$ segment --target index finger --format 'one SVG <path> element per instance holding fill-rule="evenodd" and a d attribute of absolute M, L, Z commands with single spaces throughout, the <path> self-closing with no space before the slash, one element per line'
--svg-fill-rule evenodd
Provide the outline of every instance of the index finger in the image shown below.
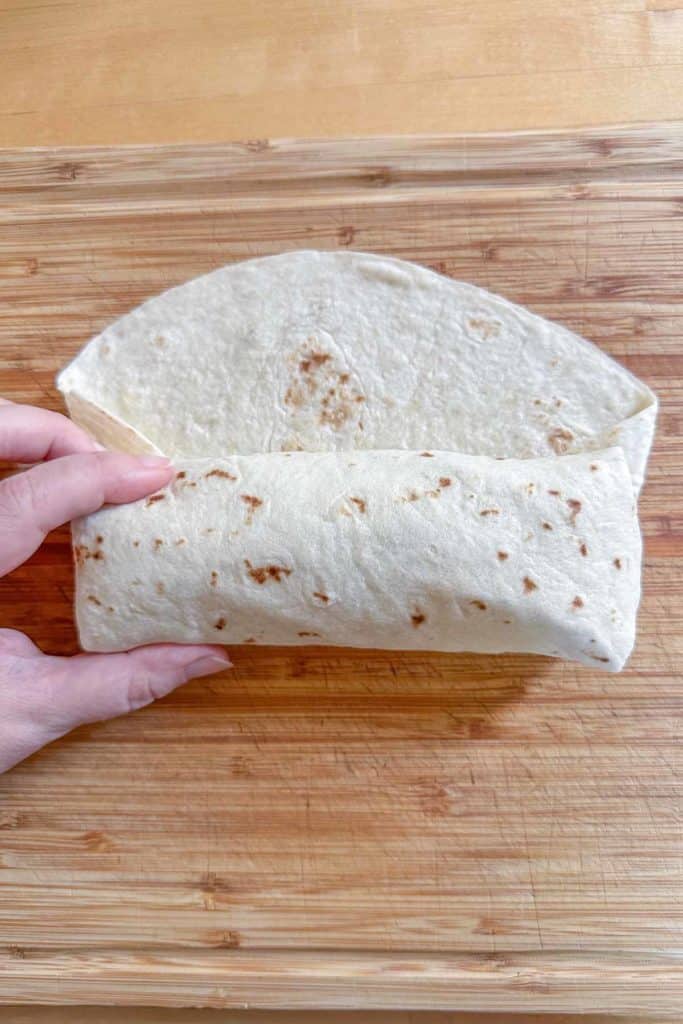
<path fill-rule="evenodd" d="M 9 572 L 32 554 L 50 530 L 74 518 L 93 512 L 106 503 L 122 503 L 136 500 L 166 485 L 174 473 L 167 458 L 154 456 L 135 456 L 109 452 L 74 454 L 39 465 L 0 482 L 0 575 Z"/>
<path fill-rule="evenodd" d="M 33 463 L 68 455 L 102 450 L 101 446 L 70 420 L 59 413 L 33 406 L 15 404 L 0 399 L 0 459 L 15 462 Z"/>

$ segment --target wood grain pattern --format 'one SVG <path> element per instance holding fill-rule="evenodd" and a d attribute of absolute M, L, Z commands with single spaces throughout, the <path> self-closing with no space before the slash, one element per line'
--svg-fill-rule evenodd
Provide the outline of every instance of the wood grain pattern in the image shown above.
<path fill-rule="evenodd" d="M 459 1012 L 403 1011 L 287 1011 L 134 1007 L 79 1006 L 76 1011 L 74 1007 L 14 1006 L 0 1006 L 0 1023 L 5 1024 L 75 1024 L 160 1024 L 666 1024 L 670 1024 L 671 1017 L 632 1015 L 590 1014 L 536 1014 Z"/>
<path fill-rule="evenodd" d="M 73 1007 L 21 1006 L 0 1007 L 0 1021 L 9 1024 L 72 1024 L 75 1020 L 80 1024 L 165 1024 L 670 1024 L 671 1017 L 633 1015 L 591 1014 L 534 1014 L 427 1011 L 280 1011 L 213 1009 L 209 1008 L 193 1009 L 176 1008 L 79 1006 L 76 1012 Z"/>
<path fill-rule="evenodd" d="M 231 260 L 299 247 L 351 246 L 412 259 L 495 290 L 588 335 L 646 380 L 663 400 L 656 446 L 641 506 L 646 555 L 639 643 L 627 670 L 616 678 L 536 657 L 236 648 L 234 672 L 195 683 L 135 716 L 81 729 L 0 779 L 0 999 L 9 1002 L 105 1002 L 175 1005 L 618 1011 L 680 1014 L 683 856 L 680 819 L 683 616 L 683 377 L 681 279 L 683 248 L 683 126 L 649 126 L 603 132 L 342 141 L 338 143 L 264 142 L 224 146 L 5 152 L 0 160 L 0 376 L 6 397 L 58 407 L 53 374 L 94 331 L 150 294 Z M 28 564 L 0 583 L 1 618 L 56 654 L 74 650 L 66 531 L 57 531 Z"/>
<path fill-rule="evenodd" d="M 225 138 L 522 129 L 683 117 L 683 3 L 679 0 L 575 0 L 571 3 L 538 3 L 533 0 L 355 0 L 322 3 L 316 0 L 196 0 L 191 5 L 181 0 L 0 0 L 0 142 L 5 145 L 211 141 Z"/>

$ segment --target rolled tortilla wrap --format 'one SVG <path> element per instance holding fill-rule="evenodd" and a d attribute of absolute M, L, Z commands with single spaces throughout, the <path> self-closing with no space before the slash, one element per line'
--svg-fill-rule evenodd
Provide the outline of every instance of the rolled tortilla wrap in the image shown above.
<path fill-rule="evenodd" d="M 639 590 L 641 544 L 630 472 L 621 448 L 548 459 L 502 460 L 434 450 L 272 453 L 177 462 L 177 477 L 167 489 L 133 504 L 106 508 L 73 524 L 77 574 L 77 614 L 82 646 L 95 651 L 121 650 L 156 641 L 294 645 L 315 644 L 378 648 L 492 652 L 525 651 L 568 658 L 596 668 L 619 671 L 632 649 Z"/>

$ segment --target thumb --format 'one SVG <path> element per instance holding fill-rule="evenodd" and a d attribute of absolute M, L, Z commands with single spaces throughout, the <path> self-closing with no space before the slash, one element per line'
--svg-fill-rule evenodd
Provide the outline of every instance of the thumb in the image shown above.
<path fill-rule="evenodd" d="M 218 672 L 231 666 L 231 661 L 221 647 L 165 644 L 158 644 L 114 654 L 85 654 L 63 659 L 48 659 L 60 662 L 52 682 L 53 708 L 58 718 L 63 719 L 64 732 L 84 723 L 102 720 L 131 712 L 167 695 L 179 686 L 193 678 Z"/>
<path fill-rule="evenodd" d="M 143 647 L 124 653 L 78 655 L 72 658 L 45 656 L 22 634 L 2 630 L 0 634 L 0 773 L 46 744 L 82 724 L 117 716 L 138 709 L 167 694 L 190 679 L 215 673 L 230 667 L 231 663 L 224 649 L 216 646 L 159 644 Z"/>
<path fill-rule="evenodd" d="M 23 562 L 41 543 L 49 531 L 73 518 L 93 512 L 105 503 L 121 503 L 136 500 L 166 485 L 174 474 L 169 461 L 163 457 L 151 456 L 138 457 L 114 452 L 91 452 L 63 456 L 7 478 L 0 482 L 0 526 L 2 542 L 0 549 L 0 575 L 9 572 Z"/>

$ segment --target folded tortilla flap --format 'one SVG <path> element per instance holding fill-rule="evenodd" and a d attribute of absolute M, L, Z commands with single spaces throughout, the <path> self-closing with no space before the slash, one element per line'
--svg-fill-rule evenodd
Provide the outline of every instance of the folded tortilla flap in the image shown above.
<path fill-rule="evenodd" d="M 640 584 L 640 540 L 630 473 L 621 448 L 556 458 L 500 460 L 436 450 L 271 453 L 178 461 L 176 479 L 164 491 L 129 505 L 108 507 L 74 524 L 77 617 L 83 647 L 92 650 L 119 650 L 157 641 L 284 644 L 321 644 L 383 648 L 489 652 L 526 651 L 569 658 L 594 667 L 619 671 L 632 648 Z"/>
<path fill-rule="evenodd" d="M 161 453 L 158 448 L 138 431 L 101 407 L 85 398 L 76 391 L 65 391 L 64 398 L 71 419 L 100 443 L 110 450 L 132 454 Z"/>
<path fill-rule="evenodd" d="M 71 404 L 77 398 L 92 404 L 132 429 L 155 448 L 175 458 L 302 449 L 311 451 L 432 447 L 481 455 L 528 458 L 587 451 L 621 443 L 638 487 L 654 432 L 656 400 L 649 388 L 598 348 L 571 332 L 478 287 L 455 281 L 414 264 L 364 253 L 302 251 L 227 266 L 156 296 L 105 329 L 59 374 L 58 385 Z"/>

